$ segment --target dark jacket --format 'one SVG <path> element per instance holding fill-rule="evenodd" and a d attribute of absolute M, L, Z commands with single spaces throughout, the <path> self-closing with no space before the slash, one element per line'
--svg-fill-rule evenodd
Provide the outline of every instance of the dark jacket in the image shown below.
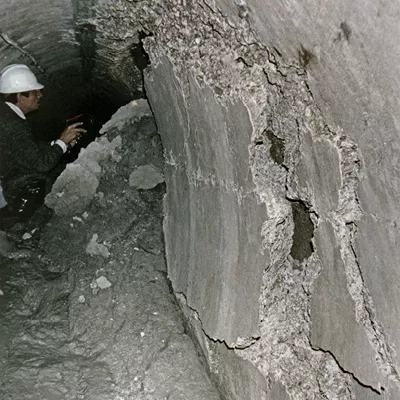
<path fill-rule="evenodd" d="M 63 154 L 61 147 L 57 145 L 52 146 L 48 143 L 40 142 L 34 138 L 28 122 L 22 119 L 6 104 L 0 101 L 0 182 L 3 189 L 4 195 L 7 201 L 11 200 L 14 195 L 33 180 L 40 179 L 46 179 L 48 173 L 54 169 L 60 162 Z"/>

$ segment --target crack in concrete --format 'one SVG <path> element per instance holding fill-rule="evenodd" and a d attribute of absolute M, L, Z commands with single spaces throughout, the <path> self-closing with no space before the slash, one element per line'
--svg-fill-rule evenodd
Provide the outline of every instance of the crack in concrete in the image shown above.
<path fill-rule="evenodd" d="M 360 321 L 363 325 L 367 332 L 367 336 L 372 346 L 375 350 L 379 367 L 382 369 L 389 378 L 395 381 L 400 388 L 400 373 L 399 368 L 396 364 L 395 359 L 395 348 L 389 343 L 389 339 L 382 325 L 377 319 L 376 312 L 371 295 L 369 293 L 365 283 L 356 253 L 354 248 L 353 241 L 351 241 L 350 247 L 353 253 L 356 270 L 352 270 L 352 275 L 351 279 L 354 279 L 354 272 L 358 273 L 358 278 L 361 285 L 360 292 L 354 293 L 355 297 L 359 296 L 358 299 L 362 298 L 361 302 L 356 309 L 359 314 Z M 352 299 L 356 302 L 356 299 Z"/>
<path fill-rule="evenodd" d="M 390 343 L 382 325 L 376 318 L 376 312 L 372 298 L 365 283 L 354 246 L 354 241 L 358 231 L 355 221 L 362 218 L 363 214 L 358 199 L 357 192 L 361 171 L 361 155 L 357 145 L 343 134 L 339 134 L 332 138 L 332 143 L 336 146 L 341 157 L 342 184 L 339 193 L 338 209 L 332 213 L 331 221 L 340 246 L 341 255 L 346 273 L 348 291 L 354 302 L 356 319 L 364 328 L 370 344 L 375 351 L 377 364 L 386 377 L 396 382 L 400 388 L 400 375 L 399 370 L 395 363 L 395 350 Z"/>
<path fill-rule="evenodd" d="M 225 345 L 229 349 L 233 350 L 237 349 L 242 350 L 250 347 L 256 343 L 261 337 L 239 337 L 236 345 L 233 346 L 228 344 L 225 340 L 214 338 L 209 335 L 205 330 L 202 323 L 200 316 L 197 310 L 189 305 L 186 295 L 182 292 L 174 292 L 179 301 L 193 313 L 193 318 L 199 322 L 202 331 L 206 338 L 210 341 L 214 343 L 219 343 Z M 186 315 L 185 311 L 183 315 Z"/>
<path fill-rule="evenodd" d="M 182 77 L 182 92 L 188 93 L 185 71 L 192 70 L 208 85 L 213 88 L 218 87 L 221 94 L 218 98 L 221 103 L 227 102 L 234 98 L 241 98 L 250 111 L 254 129 L 253 136 L 258 139 L 267 126 L 286 137 L 288 145 L 285 151 L 285 164 L 287 169 L 280 168 L 269 158 L 267 146 L 254 146 L 250 160 L 252 173 L 260 200 L 266 204 L 268 218 L 262 229 L 264 251 L 270 252 L 271 262 L 264 274 L 260 311 L 260 325 L 263 330 L 262 337 L 249 348 L 239 352 L 240 356 L 250 361 L 266 375 L 273 375 L 288 388 L 289 393 L 310 396 L 326 393 L 325 398 L 354 399 L 347 374 L 341 371 L 331 354 L 322 355 L 308 346 L 311 318 L 309 300 L 314 282 L 321 270 L 319 262 L 313 255 L 296 269 L 294 261 L 287 258 L 290 252 L 293 223 L 287 197 L 300 199 L 310 205 L 312 197 L 306 190 L 300 193 L 290 186 L 287 178 L 296 168 L 299 158 L 300 130 L 308 130 L 303 119 L 309 106 L 322 122 L 321 112 L 316 105 L 306 78 L 306 71 L 301 66 L 301 60 L 291 60 L 292 64 L 285 63 L 277 50 L 276 55 L 262 45 L 246 19 L 232 22 L 217 9 L 204 1 L 205 7 L 195 3 L 184 9 L 177 4 L 161 4 L 156 1 L 149 2 L 150 7 L 156 5 L 165 9 L 160 21 L 155 28 L 150 16 L 133 4 L 131 17 L 121 16 L 126 24 L 142 19 L 142 25 L 153 31 L 158 43 L 153 38 L 145 42 L 153 63 L 159 58 L 160 48 L 173 62 L 176 76 Z M 348 209 L 346 204 L 342 203 L 338 210 L 344 223 L 354 221 L 357 202 Z M 233 67 L 229 70 L 221 61 L 221 54 L 231 58 Z M 296 359 L 290 348 L 299 349 L 303 354 Z M 319 374 L 327 374 L 319 379 L 312 367 L 318 365 Z M 324 123 L 321 131 L 328 136 L 331 132 Z M 346 175 L 346 169 L 342 166 L 342 174 Z M 210 59 L 212 63 L 205 63 L 204 59 Z M 338 383 L 333 386 L 329 379 Z M 319 125 L 315 131 L 321 133 Z M 314 225 L 319 221 L 316 215 Z M 343 240 L 337 239 L 344 247 Z M 209 19 L 213 24 L 207 26 Z"/>
<path fill-rule="evenodd" d="M 353 378 L 359 385 L 367 389 L 368 389 L 377 394 L 382 395 L 382 391 L 379 391 L 373 387 L 364 383 L 357 378 L 352 372 L 346 370 L 340 363 L 336 357 L 331 351 L 323 349 L 322 348 L 313 346 L 311 342 L 310 343 L 310 347 L 315 351 L 320 351 L 324 353 L 329 354 L 335 361 L 337 365 L 343 373 L 347 374 Z"/>

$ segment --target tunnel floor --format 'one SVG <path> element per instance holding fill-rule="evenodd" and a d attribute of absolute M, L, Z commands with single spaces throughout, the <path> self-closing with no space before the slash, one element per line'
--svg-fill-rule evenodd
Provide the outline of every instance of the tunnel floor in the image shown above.
<path fill-rule="evenodd" d="M 131 399 L 212 400 L 221 398 L 210 380 L 192 341 L 185 333 L 184 323 L 167 278 L 162 231 L 162 200 L 166 185 L 162 183 L 151 189 L 140 189 L 129 184 L 129 176 L 136 167 L 145 164 L 160 165 L 162 161 L 162 149 L 153 118 L 145 118 L 118 125 L 109 132 L 111 138 L 122 136 L 122 145 L 115 156 L 104 159 L 101 164 L 102 174 L 96 194 L 88 206 L 77 214 L 55 215 L 44 225 L 41 213 L 14 233 L 14 237 L 19 236 L 19 248 L 0 258 L 0 333 L 0 400 L 79 400 L 126 400 Z"/>

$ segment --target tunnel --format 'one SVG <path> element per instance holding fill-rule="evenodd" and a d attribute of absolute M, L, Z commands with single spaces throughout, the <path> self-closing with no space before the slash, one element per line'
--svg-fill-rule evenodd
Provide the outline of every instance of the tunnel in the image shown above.
<path fill-rule="evenodd" d="M 38 246 L 0 257 L 0 397 L 5 400 L 129 400 L 214 400 L 356 400 L 400 399 L 400 281 L 398 233 L 400 187 L 397 161 L 400 146 L 399 3 L 387 0 L 319 2 L 315 1 L 203 0 L 13 0 L 0 4 L 0 69 L 13 64 L 27 64 L 45 86 L 41 108 L 30 120 L 40 140 L 53 140 L 61 121 L 82 112 L 93 114 L 99 133 L 59 177 L 45 203 L 54 213 L 42 231 Z M 22 233 L 27 244 L 37 230 L 33 222 Z"/>

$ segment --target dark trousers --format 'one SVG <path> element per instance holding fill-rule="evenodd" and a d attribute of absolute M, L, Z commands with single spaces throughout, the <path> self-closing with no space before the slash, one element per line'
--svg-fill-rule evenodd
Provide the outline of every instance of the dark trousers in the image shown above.
<path fill-rule="evenodd" d="M 21 188 L 14 188 L 11 192 L 6 194 L 7 206 L 0 209 L 0 230 L 7 231 L 17 222 L 24 222 L 29 219 L 40 206 L 44 203 L 44 199 L 46 195 L 46 180 L 41 180 L 37 179 L 30 182 Z"/>
<path fill-rule="evenodd" d="M 51 190 L 54 183 L 60 174 L 62 173 L 66 166 L 66 162 L 60 162 L 57 166 L 47 173 L 47 176 L 41 179 L 35 178 L 28 178 L 10 187 L 4 187 L 3 189 L 5 198 L 8 203 L 6 207 L 0 209 L 0 230 L 7 231 L 17 222 L 25 222 L 34 214 L 36 210 L 44 204 L 45 197 Z"/>

